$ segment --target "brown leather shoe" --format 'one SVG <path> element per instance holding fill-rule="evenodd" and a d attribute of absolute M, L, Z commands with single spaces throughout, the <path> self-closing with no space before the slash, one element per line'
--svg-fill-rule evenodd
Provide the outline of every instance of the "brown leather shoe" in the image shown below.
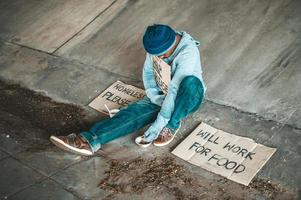
<path fill-rule="evenodd" d="M 164 127 L 160 133 L 158 137 L 153 143 L 154 145 L 159 147 L 167 145 L 174 139 L 175 135 L 179 129 L 179 128 L 174 132 L 170 129 L 166 127 Z"/>
<path fill-rule="evenodd" d="M 93 153 L 88 143 L 85 141 L 83 139 L 80 135 L 75 135 L 77 134 L 73 133 L 66 136 L 52 136 L 50 137 L 50 141 L 55 145 L 60 148 L 70 152 L 82 155 L 89 156 L 93 155 Z"/>

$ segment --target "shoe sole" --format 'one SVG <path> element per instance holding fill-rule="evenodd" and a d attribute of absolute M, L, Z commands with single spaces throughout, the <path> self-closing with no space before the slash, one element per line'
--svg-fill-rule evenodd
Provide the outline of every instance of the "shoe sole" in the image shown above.
<path fill-rule="evenodd" d="M 154 146 L 160 147 L 165 146 L 172 142 L 176 134 L 179 130 L 181 127 L 181 123 L 179 127 L 173 135 L 173 138 L 167 142 L 163 143 L 156 144 L 158 143 L 154 142 L 153 141 Z"/>
<path fill-rule="evenodd" d="M 50 139 L 51 142 L 58 147 L 69 152 L 82 155 L 86 156 L 90 156 L 94 154 L 90 151 L 89 150 L 76 148 L 67 144 L 62 140 L 55 136 L 51 136 Z"/>

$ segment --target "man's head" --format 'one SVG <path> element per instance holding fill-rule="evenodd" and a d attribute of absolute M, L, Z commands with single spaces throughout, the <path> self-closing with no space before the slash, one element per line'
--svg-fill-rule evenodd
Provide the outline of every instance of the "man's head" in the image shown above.
<path fill-rule="evenodd" d="M 151 26 L 148 26 L 143 37 L 143 44 L 146 51 L 150 54 L 158 56 L 161 56 L 168 53 L 176 43 L 176 34 L 174 30 L 170 27 L 167 25 L 159 24 L 155 24 Z"/>

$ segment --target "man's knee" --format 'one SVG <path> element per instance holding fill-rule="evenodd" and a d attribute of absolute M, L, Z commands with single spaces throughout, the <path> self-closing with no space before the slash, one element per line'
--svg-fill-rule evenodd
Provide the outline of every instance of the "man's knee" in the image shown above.
<path fill-rule="evenodd" d="M 201 80 L 195 76 L 186 76 L 182 81 L 179 88 L 178 94 L 178 98 L 181 99 L 183 98 L 183 101 L 185 101 L 187 106 L 188 105 L 191 106 L 191 111 L 194 112 L 200 106 L 203 101 L 204 97 L 204 88 L 203 84 Z"/>
<path fill-rule="evenodd" d="M 203 85 L 201 81 L 196 76 L 190 75 L 191 76 L 186 76 L 182 81 L 180 85 L 180 88 L 184 90 L 186 90 L 186 92 L 188 92 L 195 93 L 197 89 L 198 90 L 204 90 Z"/>

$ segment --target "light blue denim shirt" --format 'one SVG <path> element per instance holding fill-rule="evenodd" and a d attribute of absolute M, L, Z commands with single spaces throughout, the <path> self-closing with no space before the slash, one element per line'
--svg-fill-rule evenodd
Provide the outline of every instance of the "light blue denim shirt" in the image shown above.
<path fill-rule="evenodd" d="M 177 32 L 177 34 L 182 35 L 181 39 L 172 55 L 163 60 L 171 66 L 171 80 L 168 86 L 168 93 L 165 95 L 156 83 L 154 75 L 153 68 L 152 55 L 147 53 L 145 63 L 144 61 L 143 76 L 143 81 L 147 97 L 149 98 L 151 102 L 160 106 L 161 108 L 156 120 L 155 121 L 144 134 L 145 140 L 148 141 L 152 141 L 157 138 L 162 129 L 167 125 L 169 121 L 174 110 L 175 102 L 176 97 L 179 86 L 181 82 L 186 76 L 193 75 L 200 79 L 203 85 L 205 93 L 206 90 L 202 76 L 202 71 L 200 58 L 200 54 L 198 48 L 199 42 L 193 39 L 188 33 L 184 32 Z"/>

